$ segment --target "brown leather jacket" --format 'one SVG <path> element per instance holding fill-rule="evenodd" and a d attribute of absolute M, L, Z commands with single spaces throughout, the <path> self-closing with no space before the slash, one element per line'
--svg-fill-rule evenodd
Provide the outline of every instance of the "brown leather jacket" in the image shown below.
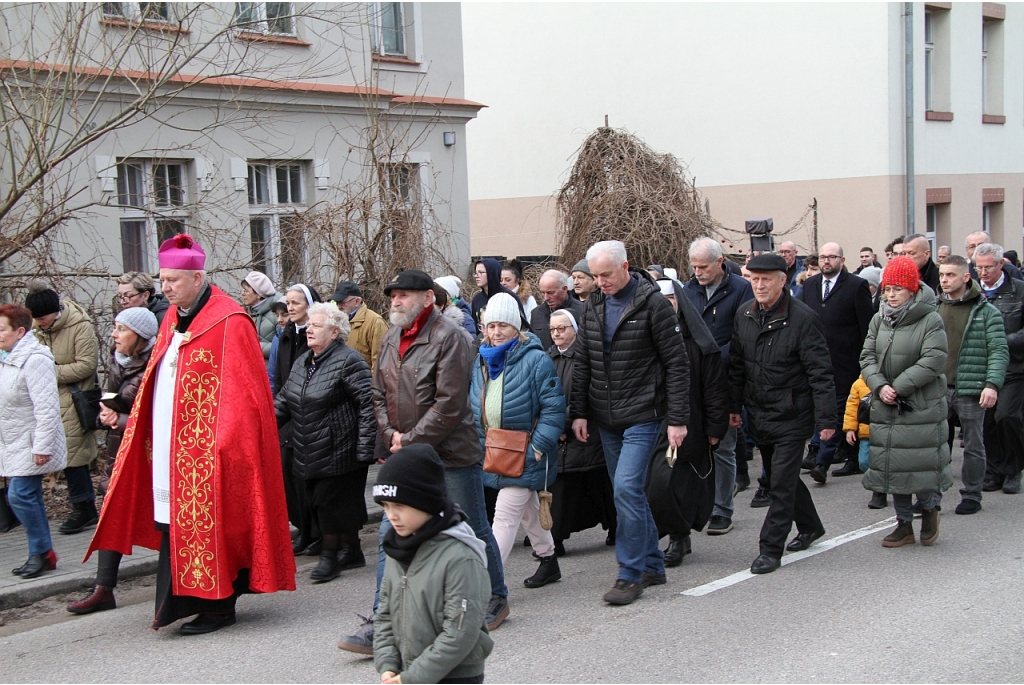
<path fill-rule="evenodd" d="M 467 467 L 482 460 L 481 446 L 468 401 L 473 352 L 459 326 L 434 310 L 403 358 L 399 358 L 399 346 L 402 328 L 391 326 L 380 344 L 378 362 L 372 376 L 372 391 L 375 414 L 385 447 L 389 446 L 395 431 L 403 433 L 402 444 L 425 443 L 435 447 L 444 465 L 450 468 Z"/>

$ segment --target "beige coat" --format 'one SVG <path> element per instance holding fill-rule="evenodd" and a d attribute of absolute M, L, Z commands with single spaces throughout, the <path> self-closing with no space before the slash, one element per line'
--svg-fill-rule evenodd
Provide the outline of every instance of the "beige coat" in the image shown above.
<path fill-rule="evenodd" d="M 351 331 L 347 344 L 362 355 L 372 372 L 376 366 L 380 342 L 388 330 L 389 326 L 379 314 L 362 304 L 350 321 Z"/>
<path fill-rule="evenodd" d="M 50 349 L 55 360 L 61 417 L 67 440 L 67 466 L 72 467 L 89 465 L 97 458 L 97 443 L 93 434 L 84 434 L 72 400 L 70 385 L 76 383 L 84 390 L 94 388 L 98 363 L 98 341 L 92 322 L 87 313 L 80 305 L 68 300 L 62 300 L 60 315 L 49 331 L 44 331 L 34 325 L 33 332 L 39 341 Z"/>

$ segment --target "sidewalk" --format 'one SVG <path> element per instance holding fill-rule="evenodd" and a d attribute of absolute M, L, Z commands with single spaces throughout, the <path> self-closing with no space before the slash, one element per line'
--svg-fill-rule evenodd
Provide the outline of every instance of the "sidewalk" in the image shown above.
<path fill-rule="evenodd" d="M 72 592 L 89 587 L 94 582 L 97 566 L 97 554 L 93 555 L 87 563 L 81 564 L 92 538 L 94 528 L 75 535 L 62 535 L 57 533 L 62 521 L 50 521 L 51 536 L 58 559 L 57 569 L 34 579 L 25 580 L 10 573 L 10 569 L 20 566 L 28 558 L 28 546 L 24 529 L 20 526 L 7 533 L 0 534 L 0 610 L 26 605 L 54 595 Z M 120 567 L 119 579 L 124 579 L 156 573 L 158 552 L 136 546 L 133 555 L 123 557 Z M 372 501 L 371 491 L 379 466 L 370 466 L 365 494 L 371 526 L 382 520 L 382 508 Z"/>

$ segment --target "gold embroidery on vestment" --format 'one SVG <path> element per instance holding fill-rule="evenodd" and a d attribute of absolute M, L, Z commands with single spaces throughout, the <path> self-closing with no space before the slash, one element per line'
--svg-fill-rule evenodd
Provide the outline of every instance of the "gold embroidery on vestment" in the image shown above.
<path fill-rule="evenodd" d="M 213 552 L 210 548 L 213 540 L 214 519 L 213 512 L 213 488 L 215 436 L 214 428 L 220 379 L 216 376 L 213 352 L 203 349 L 192 350 L 185 363 L 187 369 L 181 374 L 180 417 L 180 428 L 176 437 L 177 453 L 175 461 L 177 484 L 176 536 L 179 542 L 178 555 L 186 561 L 178 580 L 184 588 L 211 591 L 217 586 Z M 201 370 L 193 369 L 193 366 L 206 367 Z"/>

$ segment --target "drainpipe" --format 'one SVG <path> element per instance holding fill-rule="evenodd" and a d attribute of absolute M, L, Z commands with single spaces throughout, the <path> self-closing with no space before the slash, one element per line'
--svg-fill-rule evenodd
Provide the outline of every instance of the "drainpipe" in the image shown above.
<path fill-rule="evenodd" d="M 913 234 L 915 230 L 915 178 L 914 155 L 914 115 L 913 60 L 913 2 L 906 2 L 904 18 L 905 28 L 905 141 L 906 213 L 906 220 L 907 234 Z"/>

